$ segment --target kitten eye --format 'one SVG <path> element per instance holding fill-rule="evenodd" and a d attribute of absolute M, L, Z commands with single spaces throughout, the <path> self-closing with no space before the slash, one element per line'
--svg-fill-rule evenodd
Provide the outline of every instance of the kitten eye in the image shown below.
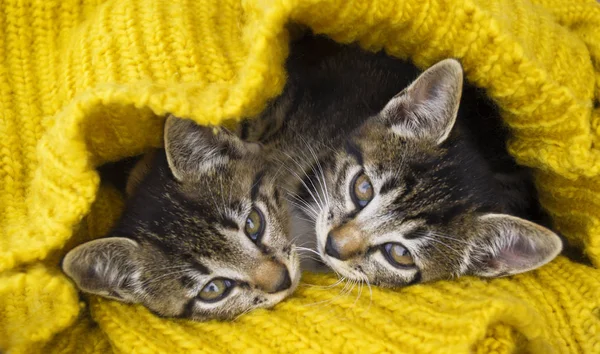
<path fill-rule="evenodd" d="M 355 205 L 360 209 L 364 208 L 372 199 L 374 194 L 373 189 L 372 183 L 368 177 L 365 173 L 361 171 L 353 178 L 353 182 L 351 184 L 351 197 Z"/>
<path fill-rule="evenodd" d="M 411 267 L 415 265 L 413 258 L 405 247 L 397 243 L 387 243 L 383 245 L 383 252 L 388 262 L 394 266 L 403 268 L 407 267 Z"/>
<path fill-rule="evenodd" d="M 226 297 L 234 286 L 234 282 L 231 280 L 222 278 L 218 278 L 213 280 L 203 287 L 198 296 L 202 301 L 209 302 L 215 302 L 220 300 Z"/>
<path fill-rule="evenodd" d="M 250 239 L 256 243 L 258 243 L 264 232 L 265 227 L 263 214 L 255 207 L 253 207 L 246 220 L 245 229 L 245 233 Z"/>

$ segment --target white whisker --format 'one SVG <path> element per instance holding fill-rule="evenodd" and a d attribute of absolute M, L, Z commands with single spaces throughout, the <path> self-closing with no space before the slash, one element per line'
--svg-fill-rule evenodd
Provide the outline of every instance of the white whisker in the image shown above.
<path fill-rule="evenodd" d="M 309 193 L 311 197 L 315 202 L 319 208 L 320 211 L 324 211 L 323 210 L 322 200 L 316 196 L 315 195 L 311 189 L 298 174 L 290 169 L 290 171 L 300 182 Z M 308 177 L 308 176 L 304 170 L 304 168 L 291 156 L 287 153 L 283 152 L 288 158 L 301 168 L 302 172 Z M 310 178 L 309 179 L 309 180 L 313 186 L 315 188 L 314 184 Z"/>

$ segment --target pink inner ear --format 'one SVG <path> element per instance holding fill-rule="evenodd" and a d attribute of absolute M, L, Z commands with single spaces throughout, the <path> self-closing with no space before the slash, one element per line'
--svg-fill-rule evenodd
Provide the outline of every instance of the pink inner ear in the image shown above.
<path fill-rule="evenodd" d="M 535 247 L 535 243 L 525 237 L 519 236 L 513 236 L 512 243 L 502 248 L 500 252 L 491 263 L 497 263 L 493 264 L 497 269 L 498 263 L 501 263 L 507 265 L 511 268 L 527 267 L 534 260 L 538 258 Z"/>
<path fill-rule="evenodd" d="M 505 264 L 513 267 L 516 265 L 520 266 L 525 265 L 524 260 L 527 256 L 519 252 L 512 250 L 503 249 L 494 261 L 491 262 Z"/>
<path fill-rule="evenodd" d="M 529 221 L 508 215 L 500 214 L 488 214 L 480 217 L 482 222 L 482 233 L 490 235 L 487 251 L 488 253 L 482 269 L 475 271 L 484 276 L 498 276 L 512 274 L 516 274 L 535 269 L 549 262 L 560 253 L 562 246 L 560 239 L 555 233 L 548 229 Z"/>

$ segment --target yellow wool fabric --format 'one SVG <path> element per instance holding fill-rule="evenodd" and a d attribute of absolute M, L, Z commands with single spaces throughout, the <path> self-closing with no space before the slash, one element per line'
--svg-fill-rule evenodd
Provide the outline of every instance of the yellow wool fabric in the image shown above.
<path fill-rule="evenodd" d="M 593 0 L 165 0 L 0 0 L 0 265 L 0 349 L 15 353 L 96 353 L 305 352 L 309 353 L 367 352 L 600 353 L 600 271 L 559 258 L 541 269 L 522 275 L 490 281 L 470 278 L 393 290 L 363 288 L 342 296 L 332 275 L 306 275 L 296 295 L 272 309 L 256 311 L 230 323 L 198 323 L 157 318 L 140 306 L 126 305 L 89 296 L 81 296 L 59 269 L 60 258 L 73 246 L 106 233 L 122 209 L 123 197 L 110 186 L 101 184 L 95 167 L 161 145 L 162 114 L 171 113 L 205 124 L 220 124 L 259 112 L 267 100 L 280 92 L 286 79 L 283 67 L 288 37 L 284 24 L 298 21 L 341 42 L 359 41 L 368 50 L 386 49 L 392 55 L 413 60 L 422 68 L 448 56 L 461 59 L 468 79 L 482 87 L 495 99 L 515 134 L 509 148 L 521 163 L 535 168 L 542 201 L 554 217 L 559 229 L 575 244 L 585 249 L 597 268 L 600 263 L 600 6 Z"/>

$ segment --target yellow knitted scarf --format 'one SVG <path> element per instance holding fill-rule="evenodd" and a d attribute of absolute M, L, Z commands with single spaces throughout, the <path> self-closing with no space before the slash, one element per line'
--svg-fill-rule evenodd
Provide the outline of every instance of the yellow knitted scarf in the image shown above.
<path fill-rule="evenodd" d="M 296 295 L 271 310 L 258 310 L 230 323 L 196 323 L 156 318 L 143 308 L 86 296 L 81 298 L 73 285 L 60 271 L 59 261 L 70 247 L 105 234 L 122 210 L 122 196 L 110 186 L 101 184 L 95 167 L 161 145 L 162 114 L 173 113 L 207 125 L 258 113 L 268 99 L 280 93 L 285 81 L 283 66 L 288 38 L 285 23 L 298 21 L 341 42 L 359 41 L 367 50 L 382 49 L 424 67 L 446 57 L 460 58 L 469 80 L 482 87 L 496 100 L 515 135 L 509 147 L 520 163 L 534 167 L 543 205 L 552 213 L 559 229 L 576 245 L 584 248 L 597 267 L 600 263 L 600 7 L 595 0 L 31 0 L 0 0 L 0 294 L 0 349 L 15 353 L 121 353 L 260 352 L 450 352 L 504 353 L 513 351 L 600 353 L 600 271 L 559 258 L 539 270 L 522 275 L 489 281 L 471 278 L 393 290 L 357 288 L 345 295 L 332 276 L 306 275 Z"/>

